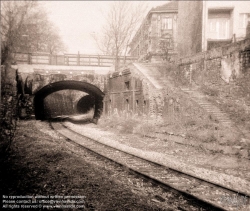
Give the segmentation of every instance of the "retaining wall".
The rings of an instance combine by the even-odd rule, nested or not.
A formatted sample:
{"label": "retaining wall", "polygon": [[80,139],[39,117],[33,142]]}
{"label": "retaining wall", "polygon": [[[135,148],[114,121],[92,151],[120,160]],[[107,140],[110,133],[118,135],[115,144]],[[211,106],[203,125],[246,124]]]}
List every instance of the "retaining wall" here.
{"label": "retaining wall", "polygon": [[198,85],[207,85],[205,86],[228,84],[236,79],[243,77],[247,73],[249,72],[250,64],[250,38],[242,41],[221,47],[212,49],[212,50],[206,52],[202,52],[189,57],[182,58],[177,62],[179,70],[179,74],[181,74],[183,78],[187,83],[187,84],[194,83]]}

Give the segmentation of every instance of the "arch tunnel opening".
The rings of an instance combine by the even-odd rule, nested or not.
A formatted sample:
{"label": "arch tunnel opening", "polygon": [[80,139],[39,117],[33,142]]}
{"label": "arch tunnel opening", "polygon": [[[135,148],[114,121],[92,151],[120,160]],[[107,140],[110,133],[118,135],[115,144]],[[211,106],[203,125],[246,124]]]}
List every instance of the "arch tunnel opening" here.
{"label": "arch tunnel opening", "polygon": [[36,93],[34,99],[34,108],[35,118],[38,120],[43,120],[47,119],[46,115],[46,111],[45,104],[44,102],[46,97],[55,92],[63,90],[75,90],[84,92],[88,94],[89,95],[84,96],[78,101],[77,106],[77,110],[79,113],[83,113],[89,111],[93,107],[94,111],[93,119],[98,120],[100,117],[102,113],[103,109],[103,100],[104,94],[99,88],[92,84],[85,82],[69,80],[64,80],[66,81],[61,81],[49,84],[45,86]]}
{"label": "arch tunnel opening", "polygon": [[84,114],[88,112],[93,108],[95,107],[95,99],[94,97],[90,95],[86,95],[86,96],[81,97],[76,106],[76,109],[78,113],[80,113]]}

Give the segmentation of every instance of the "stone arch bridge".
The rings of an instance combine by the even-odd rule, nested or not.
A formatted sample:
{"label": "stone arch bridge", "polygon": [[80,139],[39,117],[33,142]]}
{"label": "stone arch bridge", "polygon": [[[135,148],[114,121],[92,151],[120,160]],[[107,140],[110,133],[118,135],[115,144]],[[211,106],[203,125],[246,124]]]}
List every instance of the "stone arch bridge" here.
{"label": "stone arch bridge", "polygon": [[[119,71],[114,71],[113,67],[114,63],[114,58],[102,56],[67,55],[54,57],[51,55],[27,55],[22,54],[16,56],[17,70],[17,82],[19,99],[19,116],[22,118],[29,118],[33,113],[37,119],[43,120],[49,118],[46,112],[48,98],[58,97],[59,101],[53,103],[60,105],[60,99],[64,98],[64,91],[72,90],[84,93],[82,96],[73,98],[73,108],[79,113],[86,113],[90,109],[94,110],[93,118],[98,119],[103,111],[107,114],[115,113],[121,115],[129,115],[133,113],[139,115],[156,115],[155,109],[160,111],[159,104],[154,102],[153,98],[158,92],[152,84],[151,80],[144,76],[135,64],[136,58],[120,58],[122,61],[120,65]],[[58,115],[57,108],[54,108],[52,114]],[[73,109],[66,106],[65,112]],[[68,113],[64,113],[60,115],[68,115]],[[68,97],[72,93],[67,93]]]}
{"label": "stone arch bridge", "polygon": [[[59,67],[53,66],[47,67],[35,65],[18,65],[17,74],[17,81],[18,93],[20,100],[20,116],[24,118],[27,117],[33,113],[35,114],[36,119],[43,120],[45,119],[45,110],[44,99],[51,94],[63,90],[74,90],[81,91],[90,96],[94,99],[94,114],[93,118],[98,119],[102,113],[103,107],[103,101],[106,83],[107,83],[107,70],[104,69],[101,73],[97,71],[93,70],[84,70],[80,68]],[[79,101],[79,98],[75,99]]]}
{"label": "stone arch bridge", "polygon": [[[107,75],[110,70],[112,71],[115,60],[114,56],[96,55],[70,54],[58,55],[54,55],[43,53],[14,53],[13,56],[17,65],[17,76],[19,100],[20,116],[25,118],[34,113],[36,118],[42,120],[46,118],[45,111],[45,98],[50,95],[58,91],[69,89],[70,90],[76,90],[84,92],[86,95],[80,98],[73,99],[73,101],[78,101],[77,108],[78,108],[78,112],[83,113],[87,111],[92,107],[94,108],[94,118],[98,119],[100,116],[103,109],[103,99],[105,95],[107,82]],[[119,57],[117,61],[121,64],[129,63],[138,60],[134,57]]]}

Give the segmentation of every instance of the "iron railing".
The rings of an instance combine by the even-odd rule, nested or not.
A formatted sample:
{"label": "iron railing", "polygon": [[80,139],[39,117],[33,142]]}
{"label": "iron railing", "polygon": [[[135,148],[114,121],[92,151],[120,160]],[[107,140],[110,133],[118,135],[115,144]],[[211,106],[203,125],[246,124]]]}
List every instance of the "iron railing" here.
{"label": "iron railing", "polygon": [[[114,56],[98,55],[93,55],[73,54],[55,55],[44,53],[13,53],[13,57],[15,60],[17,64],[39,64],[50,65],[54,65],[81,66],[96,66],[109,67],[115,64],[115,60],[116,60]],[[120,56],[117,61],[121,64],[123,64],[137,61],[137,57],[125,56]]]}

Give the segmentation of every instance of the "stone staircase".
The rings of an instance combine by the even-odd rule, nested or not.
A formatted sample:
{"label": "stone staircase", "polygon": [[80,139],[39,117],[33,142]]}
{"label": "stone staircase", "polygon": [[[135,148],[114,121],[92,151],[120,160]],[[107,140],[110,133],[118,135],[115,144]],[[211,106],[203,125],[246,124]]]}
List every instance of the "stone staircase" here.
{"label": "stone staircase", "polygon": [[220,122],[226,125],[230,126],[233,124],[232,122],[226,113],[222,112],[219,108],[215,106],[211,103],[206,100],[204,95],[198,91],[194,89],[192,89],[185,87],[181,87],[180,89],[184,92],[188,94],[192,100],[193,100],[208,113],[210,114]]}
{"label": "stone staircase", "polygon": [[152,85],[157,89],[162,89],[162,87],[158,80],[156,79],[160,76],[158,71],[155,71],[151,69],[152,63],[151,65],[138,63],[133,63],[133,64],[142,75],[147,78],[147,79],[151,84]]}
{"label": "stone staircase", "polygon": [[[217,107],[208,101],[206,100],[205,95],[198,91],[196,86],[191,87],[193,88],[185,87],[180,87],[180,90],[185,93],[189,95],[189,97],[207,112],[207,113],[212,115],[212,117],[216,119],[224,125],[228,126],[232,126],[233,122],[230,119],[227,114],[223,112]],[[140,73],[142,73],[151,83],[156,89],[160,90],[164,90],[164,88],[168,83],[167,79],[164,78],[154,65],[156,64],[148,63],[134,63],[134,65]]]}

